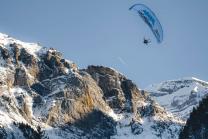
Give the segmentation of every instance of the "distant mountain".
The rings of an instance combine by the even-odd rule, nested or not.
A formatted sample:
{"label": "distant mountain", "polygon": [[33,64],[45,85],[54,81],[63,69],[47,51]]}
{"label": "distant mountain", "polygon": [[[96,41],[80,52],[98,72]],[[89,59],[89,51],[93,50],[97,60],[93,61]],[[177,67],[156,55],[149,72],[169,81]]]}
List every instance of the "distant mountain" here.
{"label": "distant mountain", "polygon": [[199,102],[206,96],[208,95],[208,82],[203,81],[193,77],[189,78],[185,78],[176,80],[165,81],[161,83],[157,84],[151,85],[144,90],[147,90],[154,99],[169,112],[173,113],[176,116],[181,118],[185,121],[186,121],[194,107],[198,106]]}
{"label": "distant mountain", "polygon": [[106,139],[127,138],[132,139],[136,138],[141,139],[176,139],[184,122],[174,116],[168,112],[151,98],[146,91],[141,90],[131,81],[117,71],[111,68],[100,66],[90,66],[85,69],[80,69],[71,61],[62,58],[62,54],[53,48],[46,48],[42,47],[38,44],[32,43],[26,43],[15,39],[4,34],[0,34],[0,139],[37,139],[41,138],[58,139]]}

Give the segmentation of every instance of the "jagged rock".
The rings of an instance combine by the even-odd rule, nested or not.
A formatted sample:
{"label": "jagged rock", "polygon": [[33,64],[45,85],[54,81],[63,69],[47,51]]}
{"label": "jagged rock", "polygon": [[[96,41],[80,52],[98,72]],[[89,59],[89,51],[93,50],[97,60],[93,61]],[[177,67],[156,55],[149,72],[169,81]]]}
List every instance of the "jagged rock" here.
{"label": "jagged rock", "polygon": [[131,131],[133,134],[138,135],[142,133],[143,131],[142,124],[138,123],[139,122],[132,121],[131,126]]}
{"label": "jagged rock", "polygon": [[19,57],[18,55],[18,60],[22,61],[26,66],[34,66],[37,62],[34,56],[29,54],[25,49],[26,48],[22,48]]}
{"label": "jagged rock", "polygon": [[14,80],[14,85],[25,86],[29,86],[29,82],[26,71],[25,70],[23,67],[19,67],[21,68],[16,68],[15,73],[15,78],[14,76],[15,82]]}
{"label": "jagged rock", "polygon": [[10,43],[10,47],[14,47],[13,48],[14,53],[13,51],[14,54],[14,58],[17,65],[19,65],[19,62],[20,50],[17,44],[15,43],[11,44]]}
{"label": "jagged rock", "polygon": [[109,104],[112,108],[115,108],[128,111],[131,112],[136,112],[136,101],[143,100],[144,100],[144,95],[138,90],[136,86],[132,81],[127,79],[122,75],[114,70],[111,69],[106,67],[100,66],[88,66],[87,70],[86,71],[90,74],[91,74],[94,80],[96,80],[96,81],[103,91],[105,99],[106,99]]}
{"label": "jagged rock", "polygon": [[36,92],[42,96],[46,96],[47,95],[51,92],[50,89],[46,88],[43,84],[39,83],[36,83],[34,84],[30,87],[36,91]]}
{"label": "jagged rock", "polygon": [[[137,101],[143,101],[145,100],[144,97],[141,92],[131,80],[126,80],[128,79],[124,80],[121,84],[121,88],[122,88],[125,95],[125,97],[128,102],[127,109],[130,108],[132,108],[128,110],[130,111],[133,112],[136,112],[137,105]],[[130,106],[130,107],[128,106],[129,104]]]}
{"label": "jagged rock", "polygon": [[2,57],[4,58],[2,59],[8,59],[10,57],[9,52],[7,49],[0,47]]}
{"label": "jagged rock", "polygon": [[61,61],[60,55],[58,55],[55,51],[51,52],[52,51],[47,51],[44,61],[49,68],[53,69],[57,67],[58,66],[60,66],[60,59]]}
{"label": "jagged rock", "polygon": [[[97,86],[96,82],[92,79],[90,75],[85,72],[80,72],[79,76],[74,75],[57,77],[50,80],[45,80],[40,83],[36,83],[31,86],[32,89],[42,96],[48,97],[52,99],[53,99],[54,104],[53,105],[49,110],[47,117],[44,118],[46,123],[50,125],[58,125],[66,123],[72,123],[76,120],[80,119],[86,115],[84,114],[86,114],[98,108],[103,111],[109,109],[106,105],[102,98],[102,93],[101,89]],[[40,97],[33,102],[41,103],[42,101]],[[34,105],[38,107],[39,109],[39,107],[38,103]],[[36,108],[37,107],[34,107],[35,110]]]}

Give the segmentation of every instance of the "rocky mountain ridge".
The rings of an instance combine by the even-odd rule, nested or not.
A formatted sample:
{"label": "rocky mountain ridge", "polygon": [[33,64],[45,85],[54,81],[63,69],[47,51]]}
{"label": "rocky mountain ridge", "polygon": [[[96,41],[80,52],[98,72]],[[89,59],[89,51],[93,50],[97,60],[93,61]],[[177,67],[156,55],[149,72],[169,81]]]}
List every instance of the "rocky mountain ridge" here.
{"label": "rocky mountain ridge", "polygon": [[[123,138],[162,139],[174,139],[178,138],[179,133],[184,121],[168,112],[150,97],[148,92],[141,90],[131,81],[114,69],[102,66],[89,66],[85,69],[80,69],[72,62],[63,58],[61,53],[52,48],[45,48],[33,43],[26,43],[15,39],[4,34],[0,34],[0,138],[5,139],[45,138],[56,139],[81,139],[90,138],[94,139],[98,138],[109,139]],[[37,135],[44,132],[42,137]]]}

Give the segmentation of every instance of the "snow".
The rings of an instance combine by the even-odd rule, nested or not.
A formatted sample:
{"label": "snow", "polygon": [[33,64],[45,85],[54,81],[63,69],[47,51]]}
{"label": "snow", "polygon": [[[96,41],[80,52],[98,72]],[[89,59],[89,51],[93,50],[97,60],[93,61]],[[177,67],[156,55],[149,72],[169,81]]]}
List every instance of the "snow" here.
{"label": "snow", "polygon": [[[138,122],[141,124],[141,128],[143,129],[137,129],[140,130],[144,130],[140,133],[142,134],[134,134],[132,133],[131,124],[133,120],[135,118],[133,113],[127,113],[125,112],[120,114],[116,114],[112,109],[111,111],[109,111],[108,115],[112,117],[117,123],[116,130],[117,128],[117,134],[111,137],[113,139],[155,139],[160,139],[161,137],[157,136],[158,133],[153,128],[153,126],[156,126],[156,122],[162,122],[166,123],[171,122],[176,123],[169,126],[169,128],[176,134],[174,138],[171,139],[175,139],[176,138],[178,133],[176,132],[176,128],[179,132],[180,127],[185,123],[179,119],[175,118],[171,113],[166,113],[158,114],[155,116],[149,116],[139,120]],[[168,139],[170,139],[171,134],[169,133],[170,131],[171,130],[165,129],[166,130],[162,133],[162,138]],[[148,105],[147,101],[143,104]],[[162,106],[161,109],[163,109]]]}
{"label": "snow", "polygon": [[49,127],[45,128],[46,135],[50,138],[48,139],[74,139],[79,137],[76,137],[76,135],[71,133],[59,128],[55,128],[48,126]]}
{"label": "snow", "polygon": [[36,57],[37,58],[38,58],[37,54],[40,52],[41,53],[45,53],[46,51],[46,49],[43,49],[43,47],[36,43],[31,43],[23,42],[19,40],[17,40],[5,34],[0,33],[0,45],[3,45],[3,47],[7,47],[5,48],[10,49],[9,46],[11,44],[15,43],[20,45],[20,48],[25,48],[28,53]]}
{"label": "snow", "polygon": [[206,81],[201,80],[195,77],[186,77],[181,79],[188,80],[193,80],[198,82],[207,84],[208,86],[208,82]]}
{"label": "snow", "polygon": [[13,121],[8,115],[8,114],[2,111],[2,110],[1,108],[0,115],[0,123],[5,126],[10,125]]}
{"label": "snow", "polygon": [[108,115],[114,119],[116,121],[118,121],[122,119],[123,117],[124,116],[120,114],[116,114],[112,109],[108,112]]}
{"label": "snow", "polygon": [[65,73],[68,74],[69,74],[69,69],[68,68],[64,68]]}
{"label": "snow", "polygon": [[134,139],[135,137],[136,136],[132,134],[131,129],[130,123],[133,117],[132,114],[129,113],[125,113],[116,117],[120,117],[117,122],[118,122],[116,127],[117,131],[117,135],[113,136],[112,139],[126,139],[124,138]]}
{"label": "snow", "polygon": [[[208,85],[206,81],[203,81],[193,77],[187,77],[181,79],[175,80],[171,80],[167,81],[157,84],[152,85],[146,88],[146,89],[154,98],[161,106],[165,107],[168,112],[172,112],[174,115],[186,120],[188,117],[193,108],[197,106],[204,96],[208,95]],[[171,90],[174,92],[166,92],[163,90]]]}
{"label": "snow", "polygon": [[153,132],[153,129],[151,127],[154,123],[149,119],[148,118],[144,118],[143,123],[144,127],[143,125],[143,131],[140,136],[141,139],[155,139],[156,137]]}
{"label": "snow", "polygon": [[48,113],[50,110],[51,109],[56,105],[56,100],[52,99],[46,99],[45,97],[44,102],[44,103],[42,107],[38,107],[38,106],[33,110],[34,116],[35,117],[40,117],[48,115]]}
{"label": "snow", "polygon": [[46,96],[49,97],[61,92],[62,91],[63,91],[66,85],[64,84],[59,84],[59,87],[55,87],[51,88],[56,90],[54,90],[48,95]]}
{"label": "snow", "polygon": [[14,102],[12,100],[16,100],[12,98],[14,98],[15,97],[13,93],[14,92],[16,92],[16,94],[22,92],[23,90],[19,88],[12,88],[10,93],[6,91],[4,92],[4,96],[6,97],[10,97],[11,99],[11,100],[10,102],[6,101],[0,97],[0,104],[4,104],[0,106],[0,127],[2,126],[7,130],[5,131],[9,134],[8,138],[12,138],[10,136],[11,134],[9,133],[13,133],[17,139],[18,138],[24,139],[24,137],[21,131],[15,126],[14,127],[14,122],[24,123],[28,123],[27,122],[23,116],[22,118],[22,116],[19,112],[14,106],[13,108]]}
{"label": "snow", "polygon": [[[9,117],[11,116],[7,114],[9,113],[6,113],[0,109],[0,128],[3,127],[6,129],[7,133],[10,133],[11,132],[15,134],[16,138],[18,138],[25,139],[25,138],[20,130],[13,125],[13,122],[17,122],[15,121],[21,122],[21,121],[25,123],[25,119],[24,121],[22,117],[18,117],[16,114],[15,117]],[[11,138],[9,134],[8,137],[9,138]]]}
{"label": "snow", "polygon": [[[25,102],[17,102],[17,101],[15,102],[17,107],[18,105],[21,110],[24,106],[23,105],[23,103],[25,103],[28,109],[28,113],[29,112],[31,117],[33,117],[33,112],[32,108],[33,104],[33,100],[31,96],[27,93],[27,91],[19,87],[16,87],[12,88],[8,91],[10,91],[12,97],[15,98],[20,96],[23,97],[24,101]],[[13,99],[16,100],[18,99]]]}

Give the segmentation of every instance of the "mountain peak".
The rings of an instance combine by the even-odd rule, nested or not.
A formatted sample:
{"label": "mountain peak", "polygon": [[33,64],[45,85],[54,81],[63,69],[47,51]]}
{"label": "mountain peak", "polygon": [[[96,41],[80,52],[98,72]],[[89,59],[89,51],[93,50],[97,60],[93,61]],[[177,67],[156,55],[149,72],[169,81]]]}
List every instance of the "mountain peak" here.
{"label": "mountain peak", "polygon": [[15,44],[19,49],[23,48],[30,54],[36,57],[38,57],[38,55],[42,53],[46,53],[47,49],[46,48],[41,46],[37,43],[33,43],[23,42],[12,37],[11,37],[8,35],[1,33],[0,34],[0,46],[5,48],[9,50],[11,45]]}
{"label": "mountain peak", "polygon": [[207,84],[208,86],[208,82],[203,80],[201,80],[195,77],[185,77],[181,79],[188,80],[192,80],[203,84]]}
{"label": "mountain peak", "polygon": [[[7,138],[26,138],[31,135],[35,138],[39,133],[37,129],[41,128],[50,139],[60,138],[58,139],[87,138],[137,138],[149,139],[150,135],[153,138],[172,137],[176,138],[180,128],[183,123],[171,114],[166,112],[165,109],[152,100],[148,93],[140,89],[129,79],[114,69],[102,66],[90,66],[86,69],[78,69],[75,63],[69,61],[63,58],[61,53],[54,49],[41,47],[39,44],[23,42],[4,34],[0,34],[0,91],[0,136]],[[148,133],[151,129],[152,133]]]}

